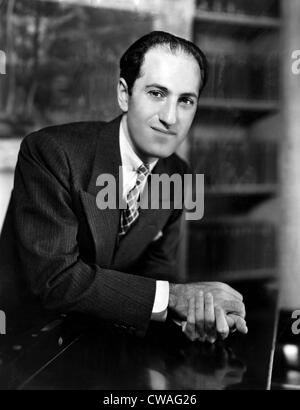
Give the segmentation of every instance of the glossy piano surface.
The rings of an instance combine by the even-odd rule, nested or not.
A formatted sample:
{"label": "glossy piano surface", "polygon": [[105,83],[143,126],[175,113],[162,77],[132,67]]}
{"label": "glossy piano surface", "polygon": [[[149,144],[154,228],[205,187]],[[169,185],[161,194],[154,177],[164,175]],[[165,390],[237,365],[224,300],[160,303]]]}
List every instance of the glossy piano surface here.
{"label": "glossy piano surface", "polygon": [[7,316],[8,325],[7,334],[0,337],[0,389],[147,389],[194,389],[198,390],[215,389],[266,389],[270,387],[277,315],[277,292],[274,284],[250,283],[237,288],[243,293],[247,310],[248,336],[234,333],[224,342],[219,341],[214,345],[188,341],[178,326],[169,321],[163,324],[152,323],[144,339],[137,338],[118,328],[112,327],[81,316],[61,316],[34,315],[32,310],[22,310],[14,319]]}

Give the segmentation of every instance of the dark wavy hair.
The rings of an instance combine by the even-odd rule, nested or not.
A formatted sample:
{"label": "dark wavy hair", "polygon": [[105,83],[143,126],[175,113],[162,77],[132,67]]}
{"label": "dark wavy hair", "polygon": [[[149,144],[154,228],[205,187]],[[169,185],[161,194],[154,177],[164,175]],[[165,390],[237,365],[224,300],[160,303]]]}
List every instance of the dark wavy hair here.
{"label": "dark wavy hair", "polygon": [[179,50],[194,57],[199,66],[201,74],[201,83],[199,91],[199,96],[207,81],[208,69],[206,57],[199,47],[187,40],[163,31],[153,31],[140,38],[127,49],[120,60],[120,76],[126,80],[129,94],[131,93],[135,80],[141,76],[141,67],[144,61],[144,57],[148,50],[159,46],[168,47],[171,52],[175,52]]}

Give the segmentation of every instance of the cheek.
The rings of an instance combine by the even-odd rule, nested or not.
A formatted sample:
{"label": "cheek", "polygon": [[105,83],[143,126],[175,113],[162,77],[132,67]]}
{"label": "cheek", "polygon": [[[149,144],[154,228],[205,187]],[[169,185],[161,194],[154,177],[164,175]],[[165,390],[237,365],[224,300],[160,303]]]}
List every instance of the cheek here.
{"label": "cheek", "polygon": [[196,110],[195,110],[191,112],[186,112],[182,113],[180,120],[180,125],[182,130],[184,131],[188,131],[191,126],[195,116]]}
{"label": "cheek", "polygon": [[131,103],[129,106],[129,111],[135,116],[140,119],[145,119],[152,115],[155,110],[157,109],[156,105],[147,98],[147,96],[143,95],[131,101]]}
{"label": "cheek", "polygon": [[181,116],[179,122],[180,129],[183,131],[185,131],[189,129],[193,121],[194,117],[194,115],[183,113],[185,114]]}
{"label": "cheek", "polygon": [[144,122],[145,122],[143,114],[143,110],[135,104],[131,106],[130,107],[130,108],[127,115],[128,121],[129,126],[131,130],[135,132],[140,129]]}

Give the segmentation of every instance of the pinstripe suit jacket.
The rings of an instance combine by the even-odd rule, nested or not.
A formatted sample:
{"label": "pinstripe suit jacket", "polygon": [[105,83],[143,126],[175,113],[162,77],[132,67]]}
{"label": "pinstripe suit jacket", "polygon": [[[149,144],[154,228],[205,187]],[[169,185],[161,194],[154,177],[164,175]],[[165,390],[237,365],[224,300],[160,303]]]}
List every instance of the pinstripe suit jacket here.
{"label": "pinstripe suit jacket", "polygon": [[[120,117],[108,123],[94,122],[83,122],[45,128],[29,135],[22,142],[15,174],[15,180],[12,198],[16,244],[22,271],[30,285],[31,291],[40,297],[45,307],[61,311],[87,313],[125,328],[131,333],[144,335],[151,316],[156,287],[155,278],[176,281],[176,254],[180,233],[181,210],[172,209],[142,209],[137,222],[118,245],[118,234],[120,214],[118,209],[100,210],[96,204],[96,197],[99,190],[95,181],[100,174],[107,173],[114,175],[118,186],[121,161],[119,142]],[[175,154],[166,159],[159,160],[152,173],[185,174],[187,165]],[[152,241],[160,230],[164,234],[156,241]]]}

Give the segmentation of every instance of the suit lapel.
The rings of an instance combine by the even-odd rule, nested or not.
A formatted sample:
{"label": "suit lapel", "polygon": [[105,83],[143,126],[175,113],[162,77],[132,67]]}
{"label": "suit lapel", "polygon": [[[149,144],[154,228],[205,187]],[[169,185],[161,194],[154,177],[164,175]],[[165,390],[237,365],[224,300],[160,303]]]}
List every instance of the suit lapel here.
{"label": "suit lapel", "polygon": [[119,142],[119,129],[121,116],[99,128],[99,134],[94,158],[94,162],[90,179],[88,185],[87,192],[80,192],[81,199],[95,243],[96,263],[102,266],[107,267],[111,265],[118,234],[120,213],[118,203],[116,200],[116,209],[99,209],[100,195],[98,195],[101,190],[101,186],[97,186],[97,180],[100,175],[108,174],[114,177],[115,182],[116,192],[111,194],[115,201],[119,196],[119,167],[121,164],[121,160]]}

